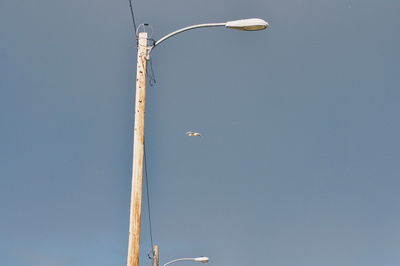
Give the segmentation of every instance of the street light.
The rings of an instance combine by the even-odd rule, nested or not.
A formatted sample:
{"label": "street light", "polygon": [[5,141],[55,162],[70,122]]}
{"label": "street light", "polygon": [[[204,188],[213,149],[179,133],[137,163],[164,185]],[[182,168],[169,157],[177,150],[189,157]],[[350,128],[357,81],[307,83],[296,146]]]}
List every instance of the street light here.
{"label": "street light", "polygon": [[207,257],[199,257],[197,258],[182,258],[173,260],[163,265],[164,266],[166,266],[173,263],[180,261],[192,261],[205,263],[209,262],[209,258]]}
{"label": "street light", "polygon": [[[143,156],[144,154],[144,121],[146,93],[146,76],[147,62],[150,58],[150,54],[153,48],[169,38],[179,33],[193,29],[205,27],[217,27],[224,26],[227,28],[248,31],[253,31],[266,29],[269,25],[266,21],[256,18],[247,19],[231,21],[223,23],[217,23],[199,24],[183,28],[166,35],[154,43],[153,46],[148,46],[148,37],[146,32],[139,33],[138,40],[137,68],[136,81],[135,114],[135,119],[133,145],[133,158],[131,199],[130,212],[129,237],[127,266],[138,266],[139,262],[140,229],[141,215],[142,191]],[[205,257],[192,259],[195,261],[206,262]]]}

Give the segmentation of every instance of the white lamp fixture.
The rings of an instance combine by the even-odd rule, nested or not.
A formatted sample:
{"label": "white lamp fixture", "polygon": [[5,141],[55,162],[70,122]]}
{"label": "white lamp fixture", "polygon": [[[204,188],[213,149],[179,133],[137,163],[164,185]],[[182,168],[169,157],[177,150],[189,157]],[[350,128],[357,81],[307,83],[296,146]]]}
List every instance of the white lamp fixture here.
{"label": "white lamp fixture", "polygon": [[245,19],[232,21],[227,22],[225,25],[226,28],[237,29],[239,30],[250,31],[264,30],[265,29],[269,26],[268,22],[258,18],[253,18],[249,19]]}
{"label": "white lamp fixture", "polygon": [[194,258],[194,261],[199,262],[205,263],[209,261],[209,258],[207,257],[197,257],[199,258]]}

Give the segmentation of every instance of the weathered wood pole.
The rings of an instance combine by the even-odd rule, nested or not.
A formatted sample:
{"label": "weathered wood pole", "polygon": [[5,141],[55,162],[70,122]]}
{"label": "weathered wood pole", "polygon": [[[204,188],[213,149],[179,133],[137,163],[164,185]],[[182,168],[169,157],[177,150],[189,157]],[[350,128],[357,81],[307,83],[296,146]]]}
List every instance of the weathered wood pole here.
{"label": "weathered wood pole", "polygon": [[153,256],[153,266],[159,266],[159,249],[158,245],[154,245],[153,248],[154,253]]}
{"label": "weathered wood pole", "polygon": [[135,107],[134,135],[133,144],[133,155],[132,178],[131,198],[129,232],[129,240],[127,262],[127,266],[139,266],[140,230],[141,215],[142,193],[142,181],[143,165],[144,143],[144,129],[145,107],[146,86],[147,44],[147,33],[143,32],[139,34],[137,61],[136,90]]}

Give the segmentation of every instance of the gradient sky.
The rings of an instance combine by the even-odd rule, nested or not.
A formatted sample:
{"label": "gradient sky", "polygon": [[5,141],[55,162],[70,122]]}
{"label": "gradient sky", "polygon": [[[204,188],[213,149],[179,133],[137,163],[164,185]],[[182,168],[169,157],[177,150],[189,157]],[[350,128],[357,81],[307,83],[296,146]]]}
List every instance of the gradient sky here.
{"label": "gradient sky", "polygon": [[[154,243],[160,245],[160,261],[164,263],[175,258],[202,255],[211,257],[210,266],[259,265],[284,266],[400,266],[400,141],[400,51],[400,2],[396,0],[256,0],[240,1],[218,0],[191,0],[145,1],[133,0],[137,24],[150,22],[155,40],[183,26],[253,17],[265,18],[272,26],[265,32],[244,32],[215,28],[194,30],[174,37],[155,49],[152,54],[156,85],[148,88],[146,127],[147,155]],[[136,59],[135,41],[128,1],[84,0],[0,0],[0,264],[7,266],[112,266],[126,265],[130,195],[134,90]],[[147,204],[143,204],[141,265],[152,265],[147,256],[150,246]],[[203,138],[185,137],[187,129],[202,132]],[[180,262],[182,266],[196,264]]]}

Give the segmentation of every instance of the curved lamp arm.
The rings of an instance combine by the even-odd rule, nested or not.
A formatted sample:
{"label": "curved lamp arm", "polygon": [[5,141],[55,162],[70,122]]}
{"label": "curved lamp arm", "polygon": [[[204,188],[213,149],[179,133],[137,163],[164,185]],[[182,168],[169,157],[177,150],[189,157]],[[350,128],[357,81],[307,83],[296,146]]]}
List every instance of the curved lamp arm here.
{"label": "curved lamp arm", "polygon": [[206,24],[199,24],[186,27],[175,31],[163,37],[157,41],[155,43],[153,47],[157,46],[158,45],[162,42],[171,37],[182,32],[197,28],[208,27],[217,27],[224,26],[227,24],[225,23],[208,23]]}
{"label": "curved lamp arm", "polygon": [[180,261],[191,261],[202,262],[204,263],[209,261],[209,258],[207,257],[201,257],[197,258],[182,258],[176,259],[166,263],[162,266],[166,266],[173,263]]}
{"label": "curved lamp arm", "polygon": [[227,24],[225,23],[208,23],[206,24],[199,24],[186,27],[182,28],[171,33],[166,35],[157,41],[155,42],[153,46],[149,47],[148,53],[148,57],[149,56],[153,48],[157,46],[162,42],[168,39],[173,36],[186,31],[198,28],[209,27],[217,27],[224,26]]}
{"label": "curved lamp arm", "polygon": [[250,19],[246,19],[231,21],[223,23],[213,23],[199,24],[186,27],[183,28],[166,35],[154,43],[154,45],[148,48],[147,59],[149,59],[152,49],[157,46],[164,41],[175,35],[179,34],[179,33],[198,28],[209,27],[219,27],[224,26],[227,28],[247,31],[251,31],[264,30],[269,26],[268,22],[261,19],[255,18]]}

